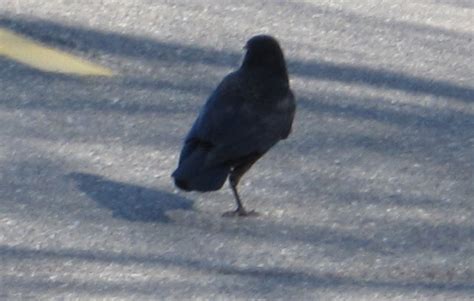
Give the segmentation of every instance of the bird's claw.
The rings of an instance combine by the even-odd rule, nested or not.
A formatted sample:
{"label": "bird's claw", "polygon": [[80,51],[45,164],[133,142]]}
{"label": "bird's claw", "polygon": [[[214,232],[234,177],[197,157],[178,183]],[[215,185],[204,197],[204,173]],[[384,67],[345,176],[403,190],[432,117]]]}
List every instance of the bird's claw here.
{"label": "bird's claw", "polygon": [[221,215],[224,217],[246,217],[259,216],[259,213],[253,210],[249,211],[248,211],[244,209],[236,209],[238,210],[230,211],[226,212]]}

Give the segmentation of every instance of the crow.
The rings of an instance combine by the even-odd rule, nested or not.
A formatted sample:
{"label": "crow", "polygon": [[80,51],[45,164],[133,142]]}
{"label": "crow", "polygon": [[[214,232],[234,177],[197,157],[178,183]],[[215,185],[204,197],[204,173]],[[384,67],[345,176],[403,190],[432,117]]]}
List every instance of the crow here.
{"label": "crow", "polygon": [[237,210],[222,214],[224,216],[241,216],[256,215],[256,211],[247,211],[243,205],[237,189],[240,179],[251,167],[261,157],[280,140],[287,138],[291,131],[296,108],[294,95],[290,88],[286,64],[283,53],[277,40],[270,35],[257,35],[248,40],[245,46],[246,52],[240,68],[226,76],[217,87],[208,99],[186,137],[177,168],[172,175],[176,186],[182,190],[205,192],[219,190],[229,176],[229,183],[237,204]]}

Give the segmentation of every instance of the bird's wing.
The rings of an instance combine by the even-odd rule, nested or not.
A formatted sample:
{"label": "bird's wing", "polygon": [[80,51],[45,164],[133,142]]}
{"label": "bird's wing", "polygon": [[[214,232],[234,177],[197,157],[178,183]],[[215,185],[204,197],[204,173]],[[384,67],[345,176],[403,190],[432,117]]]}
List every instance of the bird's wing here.
{"label": "bird's wing", "polygon": [[281,110],[283,113],[283,119],[281,123],[282,131],[282,138],[280,139],[285,139],[289,136],[292,131],[292,127],[293,121],[295,116],[296,108],[295,98],[293,92],[289,90],[287,95],[285,101],[282,102],[282,106]]}
{"label": "bird's wing", "polygon": [[[294,108],[284,108],[273,110],[263,107],[251,99],[248,89],[240,82],[238,71],[227,76],[210,97],[200,113],[186,139],[186,144],[183,153],[190,152],[198,145],[203,145],[209,149],[208,164],[216,164],[233,161],[253,153],[263,154],[279,140],[284,138],[290,133]],[[289,102],[293,104],[293,97],[291,93],[287,97]]]}

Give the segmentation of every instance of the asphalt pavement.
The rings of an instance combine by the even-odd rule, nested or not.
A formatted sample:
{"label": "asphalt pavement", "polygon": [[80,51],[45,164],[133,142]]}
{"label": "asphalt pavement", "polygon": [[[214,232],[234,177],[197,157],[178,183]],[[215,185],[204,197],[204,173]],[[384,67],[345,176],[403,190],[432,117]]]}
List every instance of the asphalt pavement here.
{"label": "asphalt pavement", "polygon": [[[434,0],[210,1],[131,1],[1,0],[0,27],[113,70],[113,77],[80,76],[43,72],[0,55],[0,300],[258,300],[474,300],[474,3],[468,0]],[[222,77],[239,66],[246,39],[263,32],[278,37],[285,53],[298,106],[293,133],[262,158],[242,180],[241,195],[246,206],[261,213],[259,217],[236,219],[220,217],[235,204],[227,184],[221,191],[206,194],[178,192],[169,177],[176,165],[182,140],[203,103]]]}

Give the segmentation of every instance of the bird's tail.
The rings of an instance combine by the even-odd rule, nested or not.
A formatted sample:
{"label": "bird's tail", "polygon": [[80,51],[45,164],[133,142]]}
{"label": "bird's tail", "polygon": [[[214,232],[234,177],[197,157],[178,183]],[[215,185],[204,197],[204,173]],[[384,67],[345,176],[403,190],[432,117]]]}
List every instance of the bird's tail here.
{"label": "bird's tail", "polygon": [[204,192],[217,190],[221,188],[225,182],[230,171],[230,167],[225,165],[211,166],[205,166],[206,159],[208,152],[201,148],[197,148],[185,158],[181,158],[178,168],[173,172],[172,176],[174,179],[176,186],[186,191],[190,191],[194,190]]}

